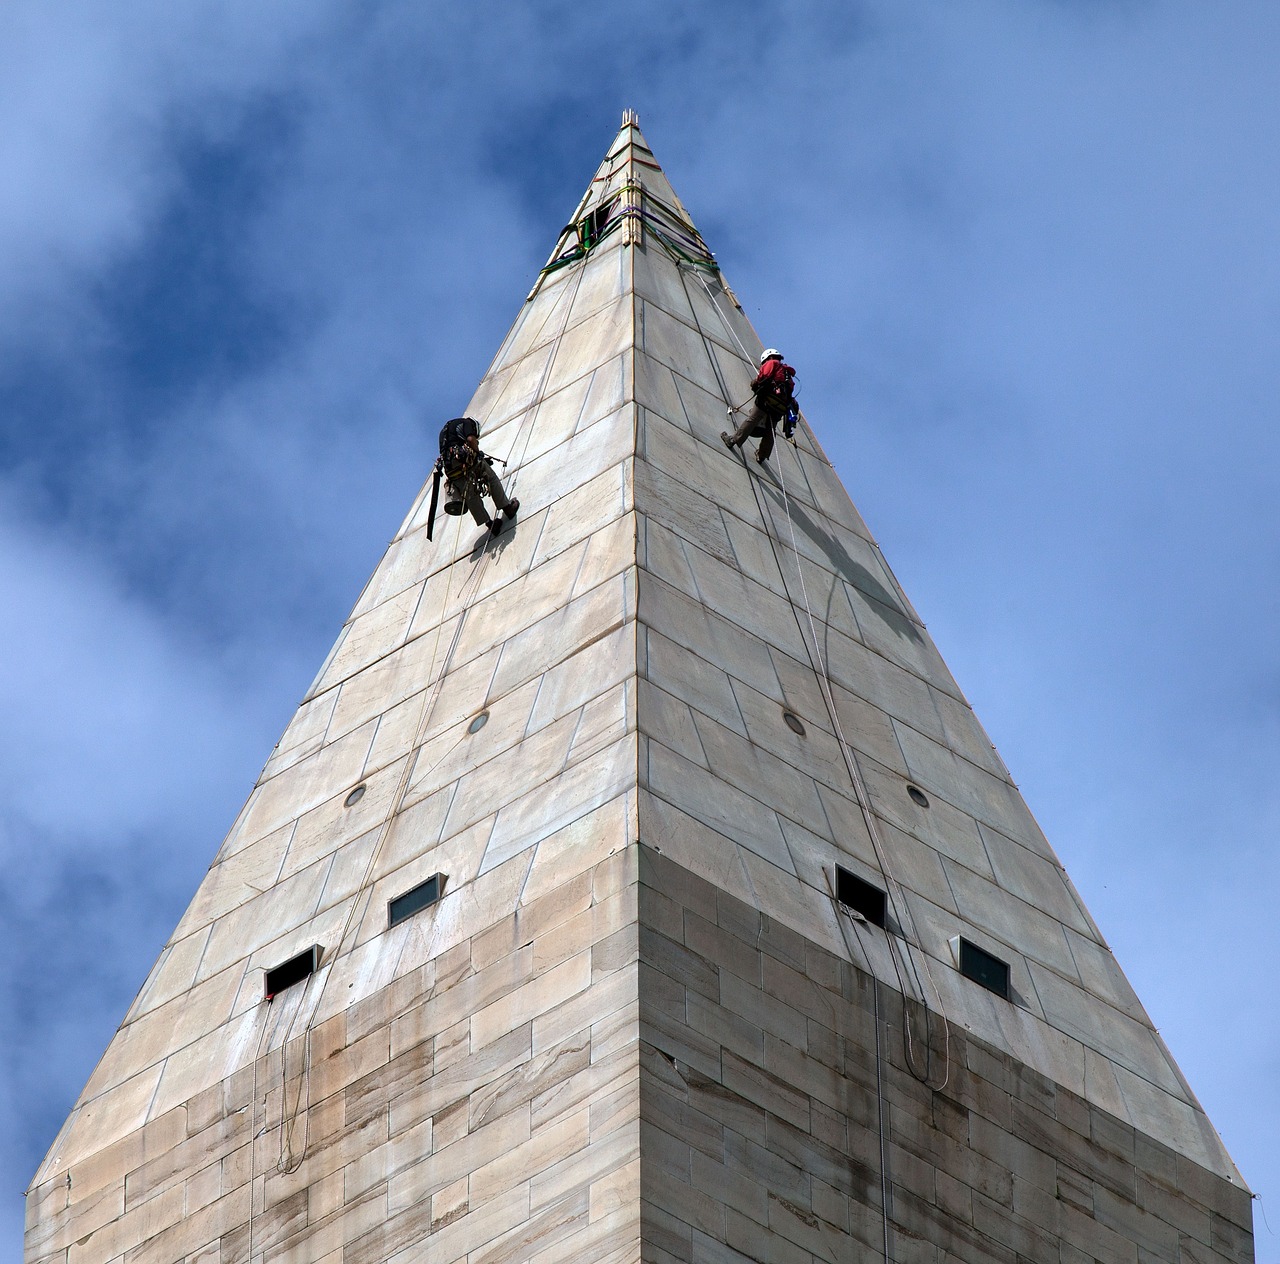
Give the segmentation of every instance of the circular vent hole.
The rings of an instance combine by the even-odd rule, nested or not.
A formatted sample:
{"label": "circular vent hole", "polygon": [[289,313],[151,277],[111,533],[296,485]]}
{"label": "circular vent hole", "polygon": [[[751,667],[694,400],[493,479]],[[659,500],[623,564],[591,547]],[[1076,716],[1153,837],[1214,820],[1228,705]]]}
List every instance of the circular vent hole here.
{"label": "circular vent hole", "polygon": [[485,711],[478,714],[473,718],[468,727],[468,733],[474,734],[484,727],[489,718],[489,713]]}
{"label": "circular vent hole", "polygon": [[783,711],[783,717],[785,722],[790,729],[796,734],[802,736],[806,735],[806,730],[802,721],[793,713],[789,711]]}
{"label": "circular vent hole", "polygon": [[344,801],[344,806],[351,807],[358,803],[364,795],[366,791],[366,785],[362,783],[353,788],[348,794]]}
{"label": "circular vent hole", "polygon": [[907,792],[912,801],[921,807],[926,808],[930,807],[930,802],[927,796],[921,789],[914,785],[909,784],[907,787]]}

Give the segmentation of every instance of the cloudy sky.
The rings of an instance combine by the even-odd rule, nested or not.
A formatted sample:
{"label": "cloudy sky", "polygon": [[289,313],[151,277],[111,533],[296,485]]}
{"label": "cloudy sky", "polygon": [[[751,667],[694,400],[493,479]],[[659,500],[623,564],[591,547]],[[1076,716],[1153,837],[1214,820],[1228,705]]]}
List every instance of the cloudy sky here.
{"label": "cloudy sky", "polygon": [[[131,0],[126,6],[11,0],[0,11],[0,834],[2,1258],[17,1260],[24,1187],[182,909],[430,464],[437,420],[466,401],[629,105],[762,335],[799,367],[807,415],[1243,1172],[1280,1228],[1280,1007],[1277,996],[1280,800],[1280,436],[1279,6],[1143,0],[848,0],[831,3],[366,3]],[[1259,1262],[1280,1261],[1280,1241],[1257,1216]]]}

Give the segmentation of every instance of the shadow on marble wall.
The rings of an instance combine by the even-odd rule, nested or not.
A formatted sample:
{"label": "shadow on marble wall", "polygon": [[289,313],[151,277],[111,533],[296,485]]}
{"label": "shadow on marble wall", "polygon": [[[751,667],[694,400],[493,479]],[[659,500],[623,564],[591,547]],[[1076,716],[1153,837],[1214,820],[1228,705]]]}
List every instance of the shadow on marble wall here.
{"label": "shadow on marble wall", "polygon": [[784,520],[788,509],[794,526],[823,552],[835,573],[871,600],[870,609],[899,637],[921,644],[923,639],[918,629],[902,609],[897,598],[864,566],[853,558],[839,541],[821,528],[793,496],[784,501],[781,488],[773,471],[766,468],[760,474],[766,496],[778,510],[778,521]]}

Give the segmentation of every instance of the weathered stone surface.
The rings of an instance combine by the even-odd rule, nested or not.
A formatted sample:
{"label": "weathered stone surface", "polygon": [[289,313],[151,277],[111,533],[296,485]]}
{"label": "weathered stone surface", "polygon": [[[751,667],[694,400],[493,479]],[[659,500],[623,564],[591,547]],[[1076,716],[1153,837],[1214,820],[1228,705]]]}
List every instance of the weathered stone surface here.
{"label": "weathered stone surface", "polygon": [[[524,508],[497,540],[454,518],[426,540],[429,484],[414,503],[28,1192],[29,1261],[376,1262],[871,1260],[928,1261],[1249,1260],[1250,1199],[1216,1136],[806,424],[763,470],[720,444],[727,403],[744,399],[762,345],[718,273],[681,264],[652,228],[665,215],[695,248],[698,237],[636,128],[624,126],[578,211],[618,199],[613,231],[585,257],[543,274],[468,407]],[[837,865],[886,891],[889,931],[849,920],[832,898]],[[957,971],[960,936],[1009,962],[1013,999],[998,998]],[[317,944],[319,971],[267,1001],[263,972]],[[391,928],[387,904],[438,874],[438,902]]]}
{"label": "weathered stone surface", "polygon": [[[1086,1104],[1082,1134],[1076,1097],[1001,1050],[952,1026],[942,1086],[929,1086],[913,1076],[904,1055],[901,1003],[856,966],[810,943],[805,974],[795,973],[764,951],[756,933],[757,913],[665,857],[643,848],[640,868],[641,1174],[645,1238],[671,1259],[845,1259],[880,1258],[887,1232],[891,1259],[1137,1261],[1251,1257],[1246,1228],[1248,1191],[1141,1136],[1128,1122]],[[699,912],[712,897],[725,911],[713,936]],[[823,989],[818,979],[840,980],[852,968],[851,988]],[[876,1040],[872,988],[879,986],[882,1028]],[[839,1050],[837,1067],[813,1055],[813,1047]],[[752,977],[764,978],[767,989],[750,996]],[[739,1012],[762,1024],[754,1034]]]}

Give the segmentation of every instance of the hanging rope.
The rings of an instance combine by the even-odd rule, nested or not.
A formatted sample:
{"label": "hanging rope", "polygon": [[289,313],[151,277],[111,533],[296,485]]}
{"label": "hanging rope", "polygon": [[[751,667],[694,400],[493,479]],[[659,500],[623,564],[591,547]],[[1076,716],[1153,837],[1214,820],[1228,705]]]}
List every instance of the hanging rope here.
{"label": "hanging rope", "polygon": [[[491,553],[487,551],[462,592],[462,605],[439,674],[435,676],[431,689],[423,691],[423,702],[410,751],[406,757],[394,793],[356,890],[353,894],[331,959],[325,971],[316,1000],[310,1007],[304,1030],[304,1058],[294,1116],[286,1125],[282,1110],[282,1132],[287,1131],[288,1145],[282,1134],[281,1155],[278,1165],[280,1171],[295,1171],[305,1159],[309,1144],[309,1089],[311,1034],[320,1011],[329,980],[335,972],[353,923],[358,926],[357,910],[362,921],[368,901],[361,901],[370,887],[373,873],[395,819],[401,811],[443,682],[451,667],[473,597],[487,568]],[[307,1076],[308,1116],[303,1145],[296,1155],[292,1149],[292,1137],[296,1122],[296,1108],[301,1096],[303,1075]],[[453,570],[451,566],[441,618],[437,628],[428,675],[431,680],[441,632],[446,621]],[[281,1050],[284,1059],[288,1039]]]}
{"label": "hanging rope", "polygon": [[[479,591],[492,554],[488,548],[461,591],[461,608],[438,675],[435,671],[436,656],[449,605],[455,567],[449,566],[441,620],[437,623],[427,675],[434,683],[425,693],[412,745],[358,886],[351,899],[335,949],[304,1027],[302,1064],[292,1111],[287,1111],[287,1047],[298,1015],[296,1011],[282,1046],[282,1110],[280,1148],[276,1169],[282,1173],[297,1171],[309,1150],[311,1038],[329,980],[333,976],[353,924],[358,927],[366,912],[375,868],[410,787],[444,680],[451,669],[473,598]],[[512,493],[536,422],[546,388],[583,280],[581,269],[566,303],[564,316],[540,380],[534,403],[520,419],[512,450],[521,446],[510,485]],[[295,1151],[293,1143],[300,1109],[306,1111],[302,1146]],[[453,745],[420,774],[425,777],[452,752]],[[306,1107],[301,1107],[305,1081]],[[255,1062],[255,1096],[257,1068]]]}
{"label": "hanging rope", "polygon": [[[584,266],[578,272],[572,293],[568,297],[562,322],[541,377],[533,405],[527,409],[519,424],[515,441],[511,448],[514,470],[510,480],[510,489],[514,492],[544,398],[544,393],[566,332],[573,308],[576,303],[586,270]],[[515,452],[516,443],[520,443],[523,434],[523,441],[518,458]]]}
{"label": "hanging rope", "polygon": [[257,1117],[258,1067],[263,1039],[270,1025],[269,1016],[264,1020],[255,1050],[253,1066],[253,1081],[250,1108],[250,1170],[249,1193],[250,1204],[248,1222],[248,1245],[247,1264],[252,1264],[253,1255],[254,1213],[254,1187],[256,1179]]}
{"label": "hanging rope", "polygon": [[[411,780],[416,760],[424,741],[444,679],[450,669],[459,643],[472,598],[479,589],[491,555],[487,549],[479,567],[474,571],[463,589],[463,603],[439,675],[435,677],[432,689],[426,694],[412,746],[391,804],[380,828],[379,836],[349,910],[335,953],[334,963],[340,955],[360,898],[369,884],[369,880],[393,821],[400,811]],[[565,316],[543,373],[536,398],[539,404],[558,351],[581,280],[580,273],[574,292],[566,306]],[[518,426],[515,442],[519,443],[524,432],[523,456],[533,428],[530,423],[526,434],[526,425],[537,412],[537,404],[532,411],[527,409]],[[433,673],[440,635],[447,618],[443,617],[437,625],[428,677]],[[447,613],[453,573],[450,566],[443,609]],[[513,490],[519,471],[518,461],[510,484]],[[312,1012],[318,1012],[324,987]]]}
{"label": "hanging rope", "polygon": [[930,1011],[913,952],[907,955],[926,1013],[925,1068],[923,1072],[916,1069],[912,1046],[911,1020],[904,993],[904,1028],[908,1065],[914,1075],[928,1086],[941,1090],[949,1080],[949,1021],[908,903],[889,863],[856,753],[845,737],[836,707],[829,674],[821,650],[817,627],[808,595],[781,460],[778,464],[779,482],[804,603],[818,669],[817,673],[849,775],[883,876],[889,889],[895,915],[904,929],[910,924],[911,934],[923,963],[925,976],[933,990],[943,1025],[943,1057],[944,1071],[942,1083],[930,1086],[932,1050]]}
{"label": "hanging rope", "polygon": [[[288,1174],[297,1170],[306,1154],[309,1144],[309,1122],[312,1030],[310,1024],[306,1026],[303,1037],[302,1065],[298,1075],[298,1086],[291,1112],[287,1107],[288,1097],[288,1047],[293,1025],[291,1019],[290,1030],[281,1046],[282,1075],[281,1082],[281,1124],[276,1171],[281,1174]],[[304,1135],[301,1150],[295,1153],[293,1143],[305,1081],[307,1103],[304,1115]]]}
{"label": "hanging rope", "polygon": [[[949,1023],[910,909],[890,866],[856,755],[847,740],[840,721],[807,590],[783,473],[779,462],[779,482],[812,642],[806,635],[774,540],[775,530],[767,533],[782,582],[819,686],[878,862],[896,919],[903,932],[907,960],[926,1019],[924,1068],[920,1069],[916,1060],[907,988],[894,947],[894,936],[889,934],[890,956],[904,1001],[904,1053],[910,1073],[927,1086],[939,1092],[949,1080]],[[933,1084],[932,1064],[931,1009],[913,948],[921,954],[925,975],[934,993],[943,1025],[943,1074],[940,1084]],[[693,305],[681,268],[676,266],[696,326],[726,407],[732,412],[734,407],[707,335]],[[718,305],[710,287],[706,287],[712,306],[749,365],[752,359]],[[751,486],[762,520],[772,525],[773,518],[752,477]],[[794,445],[798,465],[800,460],[798,445]]]}
{"label": "hanging rope", "polygon": [[886,1264],[890,1261],[889,1165],[887,1113],[883,1087],[882,1066],[883,1062],[878,980],[869,955],[858,928],[858,922],[866,919],[846,906],[840,904],[830,872],[824,867],[824,874],[840,928],[841,937],[851,964],[857,965],[844,925],[846,920],[852,923],[859,950],[872,984],[877,1105],[877,1123],[879,1143],[879,1171],[882,1206],[883,1258]]}

